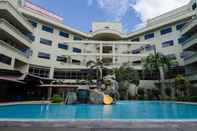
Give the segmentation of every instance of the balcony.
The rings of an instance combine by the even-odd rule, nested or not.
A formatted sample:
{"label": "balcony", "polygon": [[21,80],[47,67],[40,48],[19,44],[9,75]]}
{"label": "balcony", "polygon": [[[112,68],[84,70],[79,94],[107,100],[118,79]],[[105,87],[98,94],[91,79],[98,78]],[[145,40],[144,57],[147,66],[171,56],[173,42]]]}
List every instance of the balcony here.
{"label": "balcony", "polygon": [[197,26],[197,17],[194,17],[191,21],[186,24],[181,30],[181,35],[183,35],[194,32],[196,30]]}
{"label": "balcony", "polygon": [[3,40],[10,39],[16,42],[17,43],[21,43],[17,45],[21,46],[28,47],[29,49],[31,41],[28,37],[24,35],[17,29],[12,25],[9,23],[4,19],[0,19],[0,39]]}
{"label": "balcony", "polygon": [[196,81],[197,79],[197,72],[196,71],[190,74],[186,74],[188,75],[186,76],[188,80],[192,81]]}
{"label": "balcony", "polygon": [[8,21],[17,28],[21,30],[21,31],[25,33],[26,32],[32,32],[33,28],[29,22],[28,24],[28,22],[24,16],[16,9],[20,7],[15,7],[18,5],[16,5],[11,2],[13,0],[0,0],[0,18],[6,19]]}
{"label": "balcony", "polygon": [[20,51],[19,49],[15,48],[9,44],[1,40],[0,41],[0,52],[2,52],[6,54],[9,54],[9,56],[13,57],[26,63],[28,63],[28,58],[29,58],[31,54],[30,50],[29,50],[25,52]]}
{"label": "balcony", "polygon": [[197,53],[194,54],[190,56],[185,58],[184,61],[185,65],[189,65],[194,63],[197,62]]}
{"label": "balcony", "polygon": [[188,51],[197,51],[197,34],[194,35],[182,43],[183,47],[183,50]]}

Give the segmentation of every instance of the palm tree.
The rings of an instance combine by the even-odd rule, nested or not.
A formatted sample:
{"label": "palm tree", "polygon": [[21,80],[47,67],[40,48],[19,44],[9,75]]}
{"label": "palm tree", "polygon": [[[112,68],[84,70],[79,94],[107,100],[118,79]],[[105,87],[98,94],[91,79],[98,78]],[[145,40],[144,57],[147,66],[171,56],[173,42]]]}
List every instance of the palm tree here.
{"label": "palm tree", "polygon": [[95,61],[88,61],[86,65],[88,65],[86,66],[93,70],[96,69],[97,73],[97,79],[98,79],[102,80],[103,78],[103,74],[104,64],[102,60],[97,59],[96,63]]}
{"label": "palm tree", "polygon": [[164,93],[164,89],[165,87],[163,82],[165,79],[165,72],[167,72],[169,68],[170,67],[177,64],[177,62],[164,55],[160,53],[154,53],[156,54],[151,54],[144,59],[144,69],[151,72],[151,73],[154,72],[159,72],[160,78],[159,80],[161,81],[161,87],[163,91],[162,90],[162,95],[166,94]]}

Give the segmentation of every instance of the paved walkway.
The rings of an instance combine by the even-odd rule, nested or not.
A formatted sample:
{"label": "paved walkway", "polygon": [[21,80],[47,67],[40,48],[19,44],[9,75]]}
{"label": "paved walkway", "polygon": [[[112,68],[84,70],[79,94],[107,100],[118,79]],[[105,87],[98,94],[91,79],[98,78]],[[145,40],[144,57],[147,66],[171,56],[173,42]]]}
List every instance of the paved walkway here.
{"label": "paved walkway", "polygon": [[64,121],[54,122],[50,121],[36,122],[21,122],[11,121],[13,122],[5,121],[1,121],[0,124],[0,131],[197,131],[197,122],[195,121],[186,122],[182,121],[178,122],[150,122],[146,121],[142,122],[136,121]]}

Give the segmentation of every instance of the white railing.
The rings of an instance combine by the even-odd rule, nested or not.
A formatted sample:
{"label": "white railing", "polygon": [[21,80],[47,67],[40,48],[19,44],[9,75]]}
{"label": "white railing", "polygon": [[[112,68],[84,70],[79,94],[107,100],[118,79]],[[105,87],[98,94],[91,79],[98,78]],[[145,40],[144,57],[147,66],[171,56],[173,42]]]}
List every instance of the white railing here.
{"label": "white railing", "polygon": [[0,19],[0,23],[6,24],[8,27],[9,28],[12,30],[14,30],[16,33],[17,34],[19,35],[24,39],[30,43],[31,43],[31,41],[28,37],[23,34],[21,33],[23,32],[21,32],[15,27],[8,22],[4,19]]}
{"label": "white railing", "polygon": [[28,52],[23,52],[16,48],[5,42],[1,40],[0,39],[0,44],[1,44],[7,47],[12,50],[16,53],[24,57],[29,58],[30,57],[30,53]]}

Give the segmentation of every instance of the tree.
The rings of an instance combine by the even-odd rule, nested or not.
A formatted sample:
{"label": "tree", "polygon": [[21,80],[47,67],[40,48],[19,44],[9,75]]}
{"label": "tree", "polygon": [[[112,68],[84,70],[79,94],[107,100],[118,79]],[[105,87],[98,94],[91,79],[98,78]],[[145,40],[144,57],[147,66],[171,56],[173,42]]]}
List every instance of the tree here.
{"label": "tree", "polygon": [[128,93],[129,85],[132,83],[136,85],[137,86],[139,85],[139,81],[140,79],[138,71],[133,69],[134,68],[131,68],[129,64],[125,63],[127,64],[122,64],[124,65],[119,68],[114,69],[114,73],[117,81],[119,84],[119,92],[122,99],[128,99],[129,91]]}
{"label": "tree", "polygon": [[186,94],[188,97],[189,93],[189,89],[191,86],[191,85],[190,81],[185,78],[185,77],[181,75],[177,75],[177,77],[175,79],[175,85],[177,93],[177,95],[182,96],[180,97],[185,97]]}
{"label": "tree", "polygon": [[150,71],[151,73],[154,72],[159,72],[160,78],[159,80],[161,81],[162,95],[165,95],[164,90],[165,87],[163,82],[165,79],[165,72],[167,72],[170,66],[171,67],[178,64],[177,63],[177,62],[164,55],[160,53],[154,53],[156,54],[151,54],[148,56],[143,60],[144,62],[144,68],[146,71]]}
{"label": "tree", "polygon": [[92,70],[96,69],[97,73],[96,72],[97,76],[97,79],[102,80],[103,80],[103,74],[104,64],[102,60],[97,59],[96,63],[95,61],[88,61],[86,65],[88,66],[86,67],[88,67]]}

